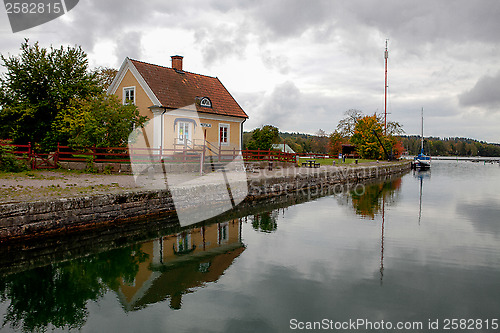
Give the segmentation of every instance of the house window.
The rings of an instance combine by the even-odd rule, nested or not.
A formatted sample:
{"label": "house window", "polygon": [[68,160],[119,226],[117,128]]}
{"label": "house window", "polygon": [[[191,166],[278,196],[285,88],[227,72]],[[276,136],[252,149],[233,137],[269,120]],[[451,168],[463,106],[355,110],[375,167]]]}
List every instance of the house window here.
{"label": "house window", "polygon": [[178,143],[181,144],[188,144],[190,140],[190,124],[187,122],[178,122]]}
{"label": "house window", "polygon": [[212,106],[212,104],[209,98],[205,97],[201,99],[200,104],[200,105],[204,107],[208,107],[211,108]]}
{"label": "house window", "polygon": [[219,245],[225,243],[229,240],[229,226],[228,222],[224,222],[226,223],[219,223],[218,226],[218,243]]}
{"label": "house window", "polygon": [[188,252],[194,249],[195,247],[192,243],[191,234],[186,232],[184,232],[178,234],[174,249],[175,253],[183,253]]}
{"label": "house window", "polygon": [[131,104],[135,104],[135,87],[125,87],[123,90],[123,104],[126,105]]}
{"label": "house window", "polygon": [[219,124],[219,141],[220,145],[229,145],[229,124]]}

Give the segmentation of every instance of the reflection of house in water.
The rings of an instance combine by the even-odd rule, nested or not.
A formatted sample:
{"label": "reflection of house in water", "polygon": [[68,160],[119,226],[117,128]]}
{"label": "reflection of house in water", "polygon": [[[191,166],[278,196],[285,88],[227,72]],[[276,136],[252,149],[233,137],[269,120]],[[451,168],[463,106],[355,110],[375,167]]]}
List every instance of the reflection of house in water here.
{"label": "reflection of house in water", "polygon": [[225,270],[230,267],[236,257],[242,253],[245,248],[241,241],[241,224],[239,220],[234,220],[223,223],[217,223],[188,230],[179,233],[166,236],[159,239],[142,244],[141,249],[150,257],[139,265],[139,270],[134,281],[130,285],[120,280],[120,286],[117,292],[126,310],[134,310],[139,309],[147,305],[159,302],[169,298],[171,308],[180,309],[182,294],[193,292],[193,288],[204,286],[208,282],[215,282],[223,275]]}

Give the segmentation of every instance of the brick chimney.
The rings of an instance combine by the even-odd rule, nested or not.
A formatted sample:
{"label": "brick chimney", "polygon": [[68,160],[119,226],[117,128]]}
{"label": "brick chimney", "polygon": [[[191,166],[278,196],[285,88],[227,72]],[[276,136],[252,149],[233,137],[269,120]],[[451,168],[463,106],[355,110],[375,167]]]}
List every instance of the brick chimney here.
{"label": "brick chimney", "polygon": [[177,70],[181,71],[183,70],[182,65],[183,60],[183,56],[175,55],[173,56],[171,56],[172,66],[172,68]]}

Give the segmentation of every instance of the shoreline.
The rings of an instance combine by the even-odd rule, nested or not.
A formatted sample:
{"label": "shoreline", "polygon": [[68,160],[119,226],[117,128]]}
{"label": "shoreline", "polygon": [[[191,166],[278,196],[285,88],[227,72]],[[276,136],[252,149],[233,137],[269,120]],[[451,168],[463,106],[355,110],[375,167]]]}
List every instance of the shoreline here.
{"label": "shoreline", "polygon": [[[102,174],[88,173],[77,171],[71,171],[63,169],[46,169],[44,170],[29,171],[18,173],[0,173],[0,205],[27,202],[50,201],[98,195],[115,194],[125,193],[133,191],[141,191],[141,187],[135,184],[133,175],[128,173]],[[335,167],[331,166],[323,166],[318,169],[302,168],[298,167],[285,169],[289,172],[292,171],[298,174],[305,174],[317,171],[330,170],[336,168],[350,168],[389,164],[386,162],[368,162],[370,163],[350,164],[339,164]],[[282,174],[284,169],[276,168],[273,170],[261,169],[257,172],[248,172],[248,176],[251,180],[257,177],[271,177]]]}
{"label": "shoreline", "polygon": [[[114,186],[115,191],[88,195],[81,195],[65,198],[58,198],[46,197],[46,200],[33,201],[3,202],[0,207],[0,242],[11,239],[32,238],[52,234],[65,233],[92,228],[116,222],[125,223],[148,217],[171,216],[176,214],[174,203],[168,190],[156,190],[144,191],[139,188]],[[259,172],[247,174],[248,194],[242,204],[262,202],[270,198],[298,192],[311,196],[328,191],[335,191],[337,186],[348,183],[354,184],[389,174],[403,173],[410,170],[410,162],[383,162],[366,165],[348,166],[322,167],[317,169],[299,168],[278,169],[271,171],[264,169]],[[209,196],[212,184],[203,184],[203,189]],[[134,177],[129,175],[128,181]],[[119,177],[128,177],[121,174]]]}
{"label": "shoreline", "polygon": [[[298,204],[323,197],[332,193],[319,193],[315,196],[303,195],[299,192],[272,197],[262,201],[247,201],[240,204],[238,208],[224,213],[218,216],[199,223],[183,227],[179,225],[175,215],[155,217],[137,220],[131,223],[117,221],[99,225],[94,228],[80,229],[76,232],[54,233],[43,237],[21,238],[15,238],[11,240],[2,240],[0,248],[0,275],[12,274],[35,268],[76,258],[80,258],[115,249],[133,245],[139,242],[144,242],[195,228],[209,225],[213,223],[238,219],[242,221],[249,215],[263,214],[271,210],[282,209]],[[363,182],[368,186],[371,184],[398,178],[400,174],[392,174]],[[342,193],[348,192],[353,187],[345,184]]]}

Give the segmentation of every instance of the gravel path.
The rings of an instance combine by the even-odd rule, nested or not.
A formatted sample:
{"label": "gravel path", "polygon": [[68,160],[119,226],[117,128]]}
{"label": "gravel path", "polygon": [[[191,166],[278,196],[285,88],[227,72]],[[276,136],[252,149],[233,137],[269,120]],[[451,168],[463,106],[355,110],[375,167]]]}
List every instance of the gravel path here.
{"label": "gravel path", "polygon": [[47,171],[33,171],[16,174],[14,173],[0,174],[0,203],[28,201],[51,200],[58,198],[80,196],[85,196],[98,194],[113,193],[138,189],[132,175],[111,175],[91,174],[72,172],[63,170]]}
{"label": "gravel path", "polygon": [[[41,201],[80,196],[84,196],[113,193],[117,193],[127,191],[142,190],[143,188],[136,185],[133,176],[124,174],[119,175],[115,174],[110,175],[82,173],[64,170],[39,170],[20,173],[0,173],[0,204],[29,201]],[[248,179],[266,177],[286,174],[289,175],[305,174],[313,172],[319,172],[321,169],[301,168],[291,168],[287,169],[274,169],[273,171],[263,170],[256,172],[247,172]],[[189,180],[197,176],[193,174],[188,174],[184,175],[176,175],[178,181],[182,181],[186,176]],[[322,166],[321,171],[337,168],[330,166]],[[358,166],[374,165],[376,163],[360,163]],[[355,167],[353,164],[348,166],[340,166],[340,168],[349,167]],[[379,165],[386,164],[382,161]]]}

